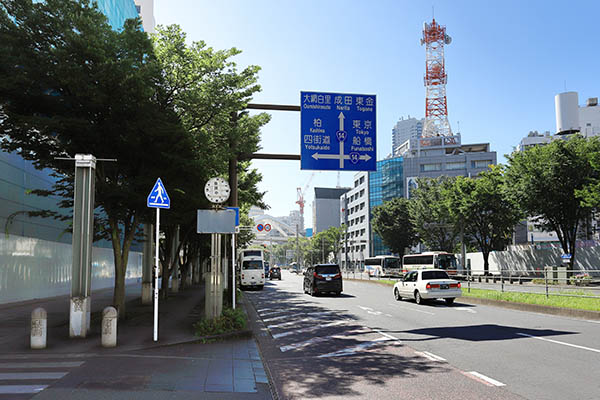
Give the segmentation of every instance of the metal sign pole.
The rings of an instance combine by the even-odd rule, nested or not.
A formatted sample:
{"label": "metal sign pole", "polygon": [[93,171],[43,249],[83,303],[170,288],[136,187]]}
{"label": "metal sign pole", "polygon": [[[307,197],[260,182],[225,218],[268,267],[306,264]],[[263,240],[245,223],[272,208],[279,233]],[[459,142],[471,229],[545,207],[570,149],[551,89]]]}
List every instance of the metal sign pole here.
{"label": "metal sign pole", "polygon": [[232,234],[232,283],[231,287],[232,291],[232,307],[235,311],[236,305],[236,253],[235,238],[235,234],[236,233]]}
{"label": "metal sign pole", "polygon": [[155,251],[155,266],[154,289],[154,325],[153,340],[158,342],[158,290],[159,260],[159,243],[160,221],[160,208],[156,208],[156,228]]}

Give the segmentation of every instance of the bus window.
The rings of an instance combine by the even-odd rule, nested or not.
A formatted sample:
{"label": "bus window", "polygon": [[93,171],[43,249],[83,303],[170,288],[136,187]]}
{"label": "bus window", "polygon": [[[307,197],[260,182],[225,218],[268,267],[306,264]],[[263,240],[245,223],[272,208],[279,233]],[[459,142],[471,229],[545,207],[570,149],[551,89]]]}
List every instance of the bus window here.
{"label": "bus window", "polygon": [[263,269],[263,262],[259,260],[245,260],[247,261],[243,261],[242,269],[245,270],[259,270]]}

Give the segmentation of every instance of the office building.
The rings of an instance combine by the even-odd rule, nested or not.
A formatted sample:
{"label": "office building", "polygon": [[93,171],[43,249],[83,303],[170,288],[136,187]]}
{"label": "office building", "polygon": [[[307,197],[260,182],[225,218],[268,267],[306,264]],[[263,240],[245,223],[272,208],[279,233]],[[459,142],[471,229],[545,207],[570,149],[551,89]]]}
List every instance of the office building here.
{"label": "office building", "polygon": [[395,149],[405,142],[410,139],[417,139],[422,137],[422,133],[423,129],[424,119],[417,119],[409,115],[408,118],[401,117],[392,130],[392,152],[396,156]]}
{"label": "office building", "polygon": [[317,234],[326,230],[331,227],[340,227],[340,197],[345,193],[351,189],[349,188],[324,188],[314,187],[315,195],[313,203],[313,234]]}
{"label": "office building", "polygon": [[150,34],[155,32],[156,23],[154,15],[154,0],[134,0],[135,6],[137,12],[141,18],[144,31]]}
{"label": "office building", "polygon": [[342,267],[345,269],[352,269],[356,268],[361,269],[364,267],[364,259],[369,256],[370,242],[370,223],[369,200],[369,172],[360,172],[354,175],[354,186],[340,197],[340,223],[346,227],[344,241],[339,259]]}

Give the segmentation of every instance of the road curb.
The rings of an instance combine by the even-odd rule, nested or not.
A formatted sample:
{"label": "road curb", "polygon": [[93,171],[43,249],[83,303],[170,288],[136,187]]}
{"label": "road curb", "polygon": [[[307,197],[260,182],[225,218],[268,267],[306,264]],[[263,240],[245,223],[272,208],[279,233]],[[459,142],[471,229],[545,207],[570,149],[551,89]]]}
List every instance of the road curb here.
{"label": "road curb", "polygon": [[485,299],[472,297],[462,296],[459,301],[472,304],[486,305],[511,309],[522,311],[527,311],[547,314],[575,318],[593,320],[600,320],[600,311],[582,310],[549,306],[523,303],[511,302],[500,300]]}
{"label": "road curb", "polygon": [[[594,320],[600,320],[600,311],[582,310],[549,306],[505,301],[501,300],[484,299],[473,297],[461,296],[459,301],[466,303],[492,306],[517,310],[522,311],[526,311],[581,319]],[[374,281],[360,279],[346,278],[346,280],[358,282],[362,282],[392,287],[393,285],[385,283]]]}

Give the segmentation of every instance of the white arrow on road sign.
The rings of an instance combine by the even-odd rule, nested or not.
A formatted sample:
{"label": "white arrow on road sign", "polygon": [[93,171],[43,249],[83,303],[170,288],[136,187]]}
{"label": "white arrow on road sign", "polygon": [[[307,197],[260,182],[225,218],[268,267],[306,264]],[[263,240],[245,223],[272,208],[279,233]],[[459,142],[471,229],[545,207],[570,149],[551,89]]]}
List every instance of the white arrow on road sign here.
{"label": "white arrow on road sign", "polygon": [[[351,156],[342,154],[341,155],[335,154],[319,154],[318,152],[310,156],[316,160],[321,159],[340,159],[340,157],[344,157],[341,159],[351,159]],[[362,161],[367,161],[371,159],[372,157],[367,154],[368,155],[361,155],[357,158]]]}

